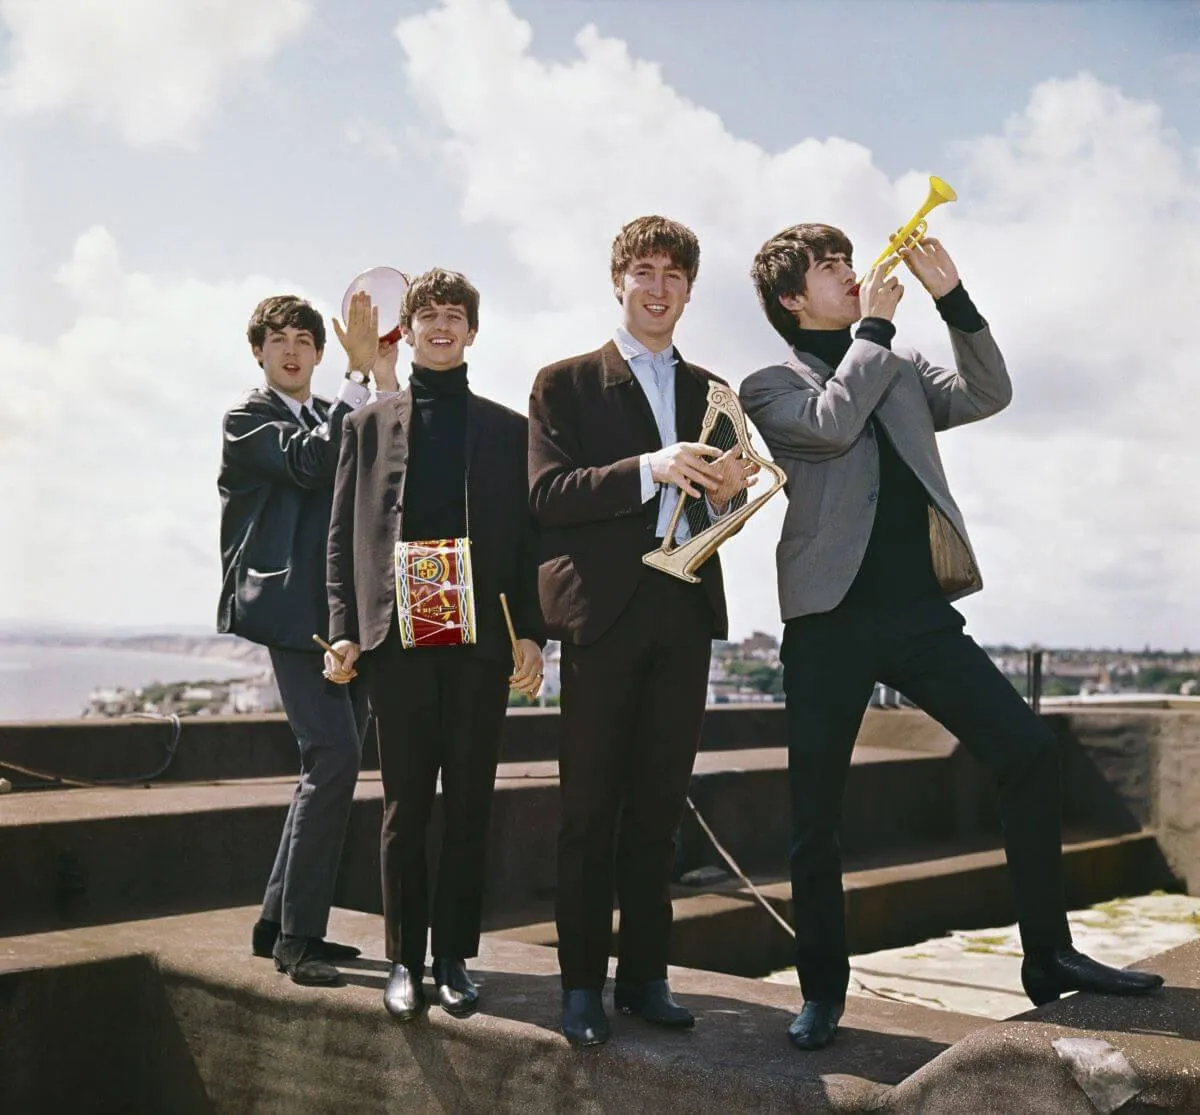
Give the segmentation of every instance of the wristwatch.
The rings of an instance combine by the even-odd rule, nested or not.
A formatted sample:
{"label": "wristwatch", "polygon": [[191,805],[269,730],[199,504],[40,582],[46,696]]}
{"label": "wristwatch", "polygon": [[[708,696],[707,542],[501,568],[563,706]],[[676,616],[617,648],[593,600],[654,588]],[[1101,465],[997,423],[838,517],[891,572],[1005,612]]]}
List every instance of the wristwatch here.
{"label": "wristwatch", "polygon": [[346,378],[361,386],[367,386],[370,374],[369,370],[365,371],[354,369],[349,369],[346,374]]}

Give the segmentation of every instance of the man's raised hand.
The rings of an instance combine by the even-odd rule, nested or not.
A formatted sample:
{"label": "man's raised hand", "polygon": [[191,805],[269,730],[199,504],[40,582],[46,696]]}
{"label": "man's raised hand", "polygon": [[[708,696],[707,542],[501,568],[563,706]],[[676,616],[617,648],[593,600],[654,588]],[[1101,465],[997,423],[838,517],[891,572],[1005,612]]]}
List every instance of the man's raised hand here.
{"label": "man's raised hand", "polygon": [[908,268],[933,298],[938,299],[947,294],[957,286],[960,280],[955,264],[939,240],[925,236],[910,247],[901,249],[900,254]]}
{"label": "man's raised hand", "polygon": [[335,317],[332,322],[334,330],[348,357],[350,370],[369,372],[375,363],[379,345],[378,320],[378,308],[373,306],[369,294],[365,291],[358,291],[352,296],[345,326]]}

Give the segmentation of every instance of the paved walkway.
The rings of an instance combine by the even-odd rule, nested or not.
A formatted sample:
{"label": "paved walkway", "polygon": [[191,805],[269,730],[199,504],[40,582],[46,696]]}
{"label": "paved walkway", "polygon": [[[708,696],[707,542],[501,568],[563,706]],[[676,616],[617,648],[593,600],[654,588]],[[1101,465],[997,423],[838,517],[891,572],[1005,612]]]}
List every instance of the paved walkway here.
{"label": "paved walkway", "polygon": [[[1030,1008],[1020,985],[1020,943],[1015,925],[991,929],[960,931],[916,945],[855,956],[852,961],[851,993],[996,1019],[1007,1019]],[[1123,967],[1200,937],[1200,897],[1155,893],[1147,896],[1109,901],[1068,915],[1076,947],[1099,961]],[[794,985],[795,971],[788,970],[766,977],[771,981]]]}

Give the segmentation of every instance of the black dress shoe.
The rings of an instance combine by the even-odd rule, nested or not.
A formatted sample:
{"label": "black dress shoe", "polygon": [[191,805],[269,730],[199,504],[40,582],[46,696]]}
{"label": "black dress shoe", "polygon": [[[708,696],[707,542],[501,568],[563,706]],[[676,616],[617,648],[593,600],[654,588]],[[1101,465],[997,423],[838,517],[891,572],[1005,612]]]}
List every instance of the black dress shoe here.
{"label": "black dress shoe", "polygon": [[[273,956],[275,945],[281,931],[281,923],[260,918],[252,929],[252,954],[257,957],[268,958]],[[323,954],[323,959],[332,964],[337,962],[355,959],[361,955],[361,950],[355,947],[319,939],[313,939],[317,950]]]}
{"label": "black dress shoe", "polygon": [[603,1008],[601,992],[595,990],[576,989],[563,991],[561,1032],[575,1048],[604,1044],[610,1037],[610,1027]]}
{"label": "black dress shoe", "polygon": [[419,969],[411,969],[399,963],[393,963],[384,993],[384,1004],[389,1013],[400,1021],[409,1021],[415,1018],[425,1009],[426,1001],[422,983],[423,971]]}
{"label": "black dress shoe", "polygon": [[274,948],[273,957],[277,971],[287,974],[296,984],[318,986],[340,984],[342,974],[326,961],[318,946],[318,939],[280,935]]}
{"label": "black dress shoe", "polygon": [[816,1050],[826,1047],[833,1041],[837,1031],[838,1022],[844,1011],[844,1001],[812,1000],[805,1003],[799,1015],[794,1018],[788,1029],[788,1038],[795,1047],[805,1050]]}
{"label": "black dress shoe", "polygon": [[1023,961],[1021,974],[1024,991],[1035,1005],[1040,1006],[1058,999],[1062,994],[1073,991],[1086,991],[1103,994],[1124,995],[1145,995],[1163,986],[1163,978],[1157,974],[1120,969],[1102,964],[1068,946],[1060,949],[1031,951]]}
{"label": "black dress shoe", "polygon": [[477,1008],[479,996],[477,987],[468,974],[463,960],[434,958],[432,972],[437,991],[439,1002],[443,1009],[452,1015],[462,1017],[470,1014]]}
{"label": "black dress shoe", "polygon": [[694,1026],[695,1019],[690,1010],[675,1001],[666,978],[639,983],[617,982],[614,988],[614,1005],[622,1014],[637,1015],[650,1022],[669,1027],[688,1028]]}

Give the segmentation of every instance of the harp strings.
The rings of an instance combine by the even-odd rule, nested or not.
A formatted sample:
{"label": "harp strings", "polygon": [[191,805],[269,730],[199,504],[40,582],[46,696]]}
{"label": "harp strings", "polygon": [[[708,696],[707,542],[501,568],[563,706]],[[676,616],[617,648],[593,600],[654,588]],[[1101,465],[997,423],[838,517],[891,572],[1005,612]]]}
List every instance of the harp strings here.
{"label": "harp strings", "polygon": [[[716,421],[706,442],[722,453],[741,445],[735,425],[724,411],[718,409]],[[681,492],[684,503],[685,514],[697,501],[697,497],[693,497]],[[703,503],[704,496],[698,498]]]}

